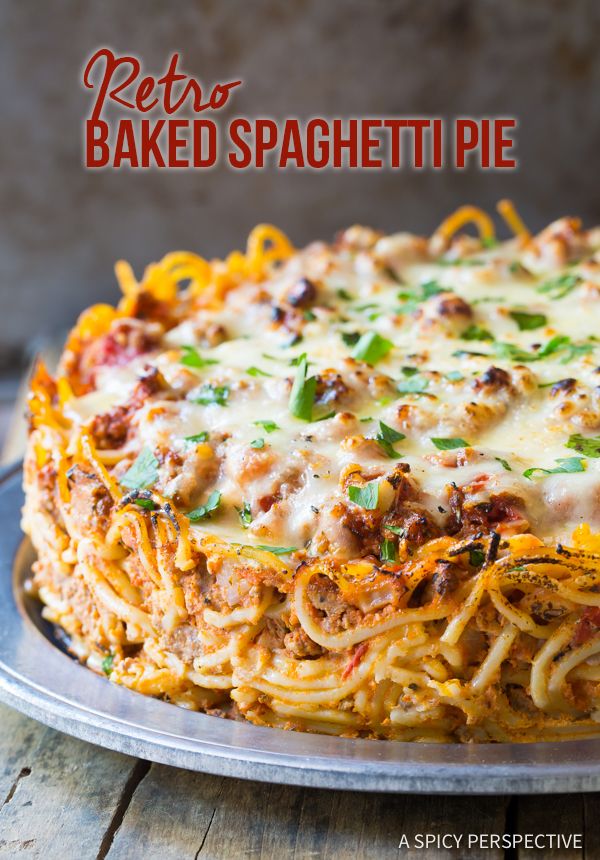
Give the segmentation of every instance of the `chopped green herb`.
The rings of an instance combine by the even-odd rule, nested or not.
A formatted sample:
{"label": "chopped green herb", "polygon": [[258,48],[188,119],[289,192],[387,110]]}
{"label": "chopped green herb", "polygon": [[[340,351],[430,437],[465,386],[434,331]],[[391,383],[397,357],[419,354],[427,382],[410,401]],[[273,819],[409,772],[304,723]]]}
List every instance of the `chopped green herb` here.
{"label": "chopped green herb", "polygon": [[492,249],[496,247],[500,244],[497,238],[490,236],[482,237],[480,241],[483,246],[488,249]]}
{"label": "chopped green herb", "polygon": [[581,356],[589,354],[593,351],[596,345],[591,343],[585,343],[581,344],[571,344],[567,345],[567,354],[561,359],[560,364],[567,364],[572,360]]}
{"label": "chopped green herb", "polygon": [[421,376],[414,376],[408,379],[397,382],[397,391],[401,394],[421,394],[429,387],[429,379]]}
{"label": "chopped green herb", "polygon": [[559,458],[555,461],[560,465],[551,469],[547,469],[539,467],[529,468],[523,472],[524,477],[530,479],[534,473],[539,472],[546,474],[576,473],[585,471],[584,460],[578,457],[572,457],[568,458]]}
{"label": "chopped green herb", "polygon": [[209,431],[202,431],[202,432],[192,435],[184,437],[184,441],[191,443],[202,443],[207,441],[209,437]]}
{"label": "chopped green herb", "polygon": [[351,501],[363,508],[367,510],[373,510],[377,508],[379,497],[379,485],[377,479],[362,486],[350,485],[348,488],[348,495]]}
{"label": "chopped green herb", "polygon": [[410,377],[414,376],[419,372],[417,367],[405,366],[401,368],[401,370],[402,374],[406,377]]}
{"label": "chopped green herb", "polygon": [[198,393],[195,397],[191,398],[194,403],[202,405],[207,405],[216,404],[222,406],[226,406],[230,391],[229,387],[225,386],[217,386],[210,384],[205,384],[200,389]]}
{"label": "chopped green herb", "polygon": [[303,311],[303,319],[306,321],[313,321],[317,320],[317,316],[316,315],[312,310],[307,309]]}
{"label": "chopped green herb", "polygon": [[341,334],[342,339],[346,346],[352,347],[356,345],[360,339],[360,332],[345,332]]}
{"label": "chopped green herb", "polygon": [[485,560],[485,553],[480,549],[471,549],[469,552],[469,564],[474,567],[481,567]]}
{"label": "chopped green herb", "polygon": [[[568,357],[560,363],[564,363],[574,357],[574,352],[582,349],[572,344],[570,338],[564,335],[556,335],[547,342],[541,349],[536,352],[528,352],[515,344],[500,342],[495,344],[494,348],[496,353],[500,357],[505,358],[519,362],[532,362],[540,360],[565,349],[569,350]],[[594,347],[586,344],[583,348],[585,352],[589,352]]]}
{"label": "chopped green herb", "polygon": [[275,546],[261,545],[257,545],[253,548],[263,551],[270,552],[276,555],[284,555],[292,553],[298,551],[296,547],[285,547]]}
{"label": "chopped green herb", "polygon": [[441,286],[437,280],[431,279],[421,284],[420,287],[422,300],[425,300],[439,294],[452,291],[447,288]]}
{"label": "chopped green herb", "polygon": [[271,433],[281,429],[274,421],[266,419],[268,420],[257,420],[253,422],[253,425],[262,427],[267,433]]}
{"label": "chopped green herb", "polygon": [[483,357],[490,358],[489,353],[485,353],[474,351],[464,350],[460,349],[456,350],[452,353],[452,357],[456,357],[460,358],[465,357]]}
{"label": "chopped green herb", "polygon": [[572,274],[564,274],[556,278],[549,280],[538,287],[537,291],[543,294],[547,294],[552,300],[556,300],[561,299],[574,290],[583,280],[580,276]]}
{"label": "chopped green herb", "polygon": [[334,417],[337,413],[333,410],[321,415],[313,416],[313,420],[317,422],[327,420]]}
{"label": "chopped green herb", "polygon": [[271,377],[271,374],[255,366],[250,367],[245,370],[247,374],[253,377],[263,376],[264,377]]}
{"label": "chopped green herb", "polygon": [[182,346],[182,356],[180,360],[180,363],[186,366],[196,368],[202,368],[206,366],[218,364],[218,361],[211,359],[206,359],[202,357],[194,346]]}
{"label": "chopped green herb", "polygon": [[469,447],[469,443],[463,439],[458,437],[431,437],[431,441],[438,450],[449,450],[467,447]]}
{"label": "chopped green herb", "polygon": [[158,479],[158,461],[153,454],[151,450],[147,448],[143,448],[131,466],[120,480],[121,485],[130,489],[145,489],[155,484]]}
{"label": "chopped green herb", "polygon": [[523,331],[534,330],[542,327],[547,324],[547,317],[543,314],[539,313],[533,314],[514,310],[516,311],[510,311],[510,317],[517,323],[519,330]]}
{"label": "chopped green herb", "polygon": [[289,402],[289,409],[292,415],[301,420],[308,421],[312,421],[312,414],[316,390],[317,381],[315,377],[306,378],[308,364],[305,354],[300,357],[296,374],[290,395]]}
{"label": "chopped green herb", "polygon": [[244,502],[242,509],[236,509],[238,513],[242,527],[247,528],[252,522],[252,516],[251,507],[248,502]]}
{"label": "chopped green herb", "polygon": [[337,296],[341,299],[346,301],[350,301],[354,298],[353,297],[346,289],[342,288],[341,288],[337,290]]}
{"label": "chopped green herb", "polygon": [[439,258],[435,261],[438,266],[477,266],[484,265],[486,261],[475,258],[457,258],[453,259]]}
{"label": "chopped green herb", "polygon": [[572,434],[566,444],[566,447],[574,450],[588,457],[595,458],[600,458],[600,436],[590,437],[585,437],[580,434]]}
{"label": "chopped green herb", "polygon": [[495,457],[495,460],[499,462],[506,471],[512,471],[512,469],[509,463],[504,459],[499,457]]}
{"label": "chopped green herb", "polygon": [[380,558],[382,562],[392,563],[396,561],[396,547],[394,541],[390,539],[384,539],[380,545]]}
{"label": "chopped green herb", "polygon": [[205,505],[200,506],[188,513],[187,516],[190,521],[195,522],[199,521],[203,519],[209,518],[211,513],[215,511],[219,506],[221,498],[221,493],[216,490],[211,492]]}
{"label": "chopped green herb", "polygon": [[379,446],[389,458],[396,459],[402,456],[396,452],[393,447],[394,444],[406,438],[405,434],[399,432],[380,421],[379,424],[379,431],[376,437],[376,440]]}
{"label": "chopped green herb", "polygon": [[353,350],[352,357],[358,360],[361,360],[371,365],[375,364],[387,355],[393,347],[393,343],[382,337],[376,332],[365,332],[360,338]]}
{"label": "chopped green herb", "polygon": [[135,504],[144,509],[149,510],[155,510],[156,506],[155,502],[151,499],[138,498],[134,500]]}
{"label": "chopped green herb", "polygon": [[250,446],[254,449],[260,449],[264,448],[265,444],[265,442],[263,438],[257,438],[250,443]]}
{"label": "chopped green herb", "polygon": [[101,667],[103,672],[109,677],[113,669],[114,655],[110,654],[102,659]]}
{"label": "chopped green herb", "polygon": [[404,539],[406,535],[406,529],[402,527],[394,526],[385,524],[385,529],[397,535],[402,539]]}
{"label": "chopped green herb", "polygon": [[465,378],[460,371],[451,371],[445,374],[446,378],[450,381],[461,381]]}
{"label": "chopped green herb", "polygon": [[469,341],[493,341],[494,339],[493,335],[485,328],[472,324],[461,334],[461,339]]}

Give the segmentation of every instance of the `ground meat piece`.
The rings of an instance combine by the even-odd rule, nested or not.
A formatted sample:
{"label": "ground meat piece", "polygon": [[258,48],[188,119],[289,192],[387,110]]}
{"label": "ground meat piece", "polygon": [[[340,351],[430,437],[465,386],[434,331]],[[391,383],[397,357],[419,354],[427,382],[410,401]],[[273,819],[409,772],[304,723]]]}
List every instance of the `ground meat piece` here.
{"label": "ground meat piece", "polygon": [[577,625],[572,639],[572,643],[574,647],[584,644],[588,641],[600,631],[600,607],[587,607],[583,613]]}
{"label": "ground meat piece", "polygon": [[321,623],[324,631],[328,633],[336,633],[356,627],[362,619],[362,614],[359,609],[347,603],[344,599],[338,587],[326,576],[313,577],[308,587],[308,598],[313,607],[322,615]]}
{"label": "ground meat piece", "polygon": [[285,635],[284,642],[286,650],[295,657],[299,659],[314,658],[320,656],[324,653],[324,649],[319,645],[311,640],[302,628],[297,628]]}
{"label": "ground meat piece", "polygon": [[436,566],[436,572],[432,578],[432,584],[435,591],[442,597],[453,592],[457,588],[459,580],[458,573],[458,566],[447,560],[439,560]]}
{"label": "ground meat piece", "polygon": [[80,466],[76,465],[67,472],[70,492],[70,516],[78,532],[82,535],[89,535],[91,531],[105,533],[108,527],[110,514],[114,503],[112,498],[106,488],[93,473],[86,472]]}
{"label": "ground meat piece", "polygon": [[305,308],[310,306],[315,300],[317,296],[317,289],[314,283],[310,280],[306,278],[302,278],[289,290],[286,297],[288,302],[294,307],[300,307]]}
{"label": "ground meat piece", "polygon": [[152,368],[140,378],[129,399],[126,403],[114,407],[106,413],[95,416],[90,427],[97,448],[104,450],[122,447],[127,440],[131,426],[131,419],[134,413],[143,406],[148,397],[167,387],[165,380],[156,368]]}
{"label": "ground meat piece", "polygon": [[510,374],[505,370],[494,366],[490,366],[481,377],[474,379],[472,384],[474,389],[478,391],[489,390],[496,390],[511,386],[511,379]]}

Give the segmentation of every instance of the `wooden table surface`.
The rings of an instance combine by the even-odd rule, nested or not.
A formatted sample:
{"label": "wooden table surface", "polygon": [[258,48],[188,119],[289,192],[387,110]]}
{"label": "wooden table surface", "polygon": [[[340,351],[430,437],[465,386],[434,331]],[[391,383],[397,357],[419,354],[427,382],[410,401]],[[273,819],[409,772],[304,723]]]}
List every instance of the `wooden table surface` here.
{"label": "wooden table surface", "polygon": [[[308,858],[315,860],[385,860],[389,858],[559,858],[565,860],[600,858],[600,795],[509,797],[467,797],[365,794],[288,787],[194,773],[136,759],[87,744],[46,727],[0,705],[0,858],[43,858],[47,860],[167,860],[183,858],[281,860]],[[583,848],[548,850],[465,847],[468,834],[583,834]],[[460,848],[420,848],[425,836],[464,836]],[[21,426],[13,421],[7,444],[11,456],[20,449]]]}

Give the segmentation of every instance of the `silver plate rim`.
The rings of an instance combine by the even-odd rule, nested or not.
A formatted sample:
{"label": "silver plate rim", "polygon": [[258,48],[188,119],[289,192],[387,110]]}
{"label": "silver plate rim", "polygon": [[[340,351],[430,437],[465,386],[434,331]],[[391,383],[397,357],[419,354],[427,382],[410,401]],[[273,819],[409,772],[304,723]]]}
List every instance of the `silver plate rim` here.
{"label": "silver plate rim", "polygon": [[51,642],[35,608],[29,601],[21,586],[31,560],[31,549],[23,539],[19,525],[22,496],[20,465],[15,465],[0,474],[0,700],[36,720],[88,742],[140,758],[197,771],[275,783],[357,791],[444,794],[560,793],[600,791],[600,739],[532,744],[439,745],[338,738],[264,728],[187,711],[115,686],[76,663]]}

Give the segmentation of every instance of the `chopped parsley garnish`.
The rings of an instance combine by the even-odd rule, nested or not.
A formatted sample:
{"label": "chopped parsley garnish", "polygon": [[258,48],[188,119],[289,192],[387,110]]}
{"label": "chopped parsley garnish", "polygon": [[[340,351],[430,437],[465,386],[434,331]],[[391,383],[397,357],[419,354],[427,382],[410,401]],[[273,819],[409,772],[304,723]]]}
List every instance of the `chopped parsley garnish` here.
{"label": "chopped parsley garnish", "polygon": [[534,473],[539,472],[546,474],[576,473],[585,471],[584,460],[578,457],[572,457],[568,458],[559,458],[555,461],[559,464],[556,468],[549,469],[538,467],[528,468],[523,473],[524,477],[530,479]]}
{"label": "chopped parsley garnish", "polygon": [[206,366],[218,364],[218,361],[211,359],[207,359],[202,357],[194,346],[188,346],[182,346],[182,356],[180,360],[180,363],[186,366],[196,368],[202,368]]}
{"label": "chopped parsley garnish", "polygon": [[203,443],[207,441],[209,437],[209,431],[203,431],[196,434],[184,437],[184,441],[191,443]]}
{"label": "chopped parsley garnish", "polygon": [[385,529],[397,535],[402,539],[404,539],[406,535],[406,529],[402,527],[395,526],[389,525],[385,525]]}
{"label": "chopped parsley garnish", "polygon": [[271,552],[276,555],[283,555],[292,553],[297,551],[297,547],[285,547],[275,546],[261,545],[257,545],[253,548],[263,551]]}
{"label": "chopped parsley garnish", "polygon": [[292,415],[301,420],[308,421],[312,421],[312,414],[316,391],[317,381],[315,377],[306,377],[308,362],[305,354],[299,357],[298,367],[290,395],[289,402],[289,409]]}
{"label": "chopped parsley garnish", "polygon": [[145,489],[155,484],[158,479],[158,461],[153,454],[151,450],[147,448],[143,448],[138,455],[136,459],[120,480],[121,485],[130,489]]}
{"label": "chopped parsley garnish", "polygon": [[380,545],[380,557],[381,561],[386,562],[390,562],[392,563],[396,561],[396,547],[394,541],[390,539],[383,539]]}
{"label": "chopped parsley garnish", "polygon": [[252,423],[256,426],[261,426],[267,433],[271,433],[276,431],[280,429],[279,425],[275,422],[271,420],[257,420]]}
{"label": "chopped parsley garnish", "polygon": [[210,517],[211,513],[215,511],[219,507],[221,498],[221,493],[215,489],[210,494],[205,504],[198,507],[187,514],[188,519],[193,522],[196,522]]}
{"label": "chopped parsley garnish", "polygon": [[248,528],[252,521],[252,515],[250,503],[244,502],[242,509],[236,509],[238,513],[241,523],[244,528]]}
{"label": "chopped parsley garnish", "polygon": [[138,498],[134,500],[135,504],[144,509],[153,511],[156,507],[155,502],[151,499]]}
{"label": "chopped parsley garnish", "polygon": [[499,457],[495,457],[495,460],[499,462],[506,471],[512,471],[512,468],[508,462],[504,459]]}
{"label": "chopped parsley garnish", "polygon": [[573,344],[567,335],[557,335],[552,338],[537,352],[529,352],[514,344],[501,342],[495,344],[495,352],[500,357],[520,362],[532,362],[540,360],[559,352],[566,350],[566,354],[561,360],[560,364],[566,364],[574,358],[591,352],[594,348],[594,344],[590,343],[582,344]]}
{"label": "chopped parsley garnish", "polygon": [[429,379],[421,376],[414,376],[407,379],[397,382],[397,391],[401,394],[421,394],[425,392],[429,385]]}
{"label": "chopped parsley garnish", "polygon": [[316,315],[313,311],[309,309],[305,309],[303,312],[303,319],[306,321],[313,321],[317,320],[317,316]]}
{"label": "chopped parsley garnish", "polygon": [[463,439],[458,437],[431,437],[431,441],[438,450],[451,450],[460,448],[469,447],[469,443]]}
{"label": "chopped parsley garnish", "polygon": [[564,274],[556,278],[547,281],[537,288],[537,291],[543,294],[547,294],[552,300],[556,300],[561,299],[574,290],[583,280],[580,276],[572,274]]}
{"label": "chopped parsley garnish", "polygon": [[396,459],[402,456],[396,452],[393,447],[394,444],[406,438],[405,434],[399,432],[380,421],[379,424],[379,431],[376,437],[376,440],[379,446],[389,458]]}
{"label": "chopped parsley garnish", "polygon": [[368,483],[362,486],[349,485],[348,490],[348,495],[351,501],[363,508],[367,510],[376,510],[379,498],[379,485],[377,480]]}
{"label": "chopped parsley garnish", "polygon": [[347,290],[343,288],[339,288],[336,292],[338,297],[343,300],[348,301],[352,301],[353,297]]}
{"label": "chopped parsley garnish", "polygon": [[195,397],[191,398],[194,403],[202,405],[207,405],[216,404],[222,406],[226,406],[230,391],[229,387],[225,386],[216,386],[212,384],[205,384],[200,389],[198,393]]}
{"label": "chopped parsley garnish", "polygon": [[462,358],[463,357],[484,357],[489,358],[489,353],[485,353],[474,351],[465,350],[459,349],[451,353],[452,357]]}
{"label": "chopped parsley garnish", "polygon": [[497,238],[490,236],[482,237],[480,241],[483,246],[487,249],[492,249],[496,247],[500,244]]}
{"label": "chopped parsley garnish", "polygon": [[438,266],[477,266],[484,265],[486,261],[475,258],[457,258],[453,259],[439,258],[435,261]]}
{"label": "chopped parsley garnish", "polygon": [[425,300],[441,293],[451,291],[450,288],[442,287],[437,280],[431,279],[421,284],[420,287],[422,300]]}
{"label": "chopped parsley garnish", "polygon": [[482,566],[485,560],[485,553],[480,549],[475,548],[469,551],[469,564],[474,567],[478,568]]}
{"label": "chopped parsley garnish", "polygon": [[494,339],[493,335],[485,328],[472,324],[461,334],[461,339],[469,341],[493,341]]}
{"label": "chopped parsley garnish", "polygon": [[385,357],[393,347],[393,343],[382,337],[376,332],[365,332],[360,338],[353,350],[352,357],[358,360],[364,361],[368,364],[373,365]]}
{"label": "chopped parsley garnish", "polygon": [[342,339],[346,346],[351,347],[356,345],[360,339],[361,336],[359,332],[345,332],[341,334]]}
{"label": "chopped parsley garnish", "polygon": [[542,327],[547,324],[547,318],[544,314],[538,313],[532,314],[515,310],[510,312],[510,316],[516,323],[521,331],[525,331],[534,330]]}
{"label": "chopped parsley garnish", "polygon": [[446,378],[450,381],[461,381],[465,378],[463,374],[459,371],[455,370],[456,371],[451,371],[445,374]]}
{"label": "chopped parsley garnish", "polygon": [[592,437],[585,437],[580,434],[572,434],[566,444],[566,447],[574,450],[588,457],[595,458],[600,458],[600,436]]}
{"label": "chopped parsley garnish", "polygon": [[114,655],[110,654],[102,659],[101,667],[103,672],[109,677],[113,669],[114,659]]}
{"label": "chopped parsley garnish", "polygon": [[250,367],[245,370],[247,374],[253,377],[263,376],[264,377],[271,377],[271,374],[255,366]]}
{"label": "chopped parsley garnish", "polygon": [[260,449],[264,448],[265,444],[265,442],[263,438],[257,438],[250,443],[250,446],[254,449]]}
{"label": "chopped parsley garnish", "polygon": [[406,377],[410,377],[414,376],[419,372],[418,368],[410,366],[403,366],[401,369],[402,374]]}

